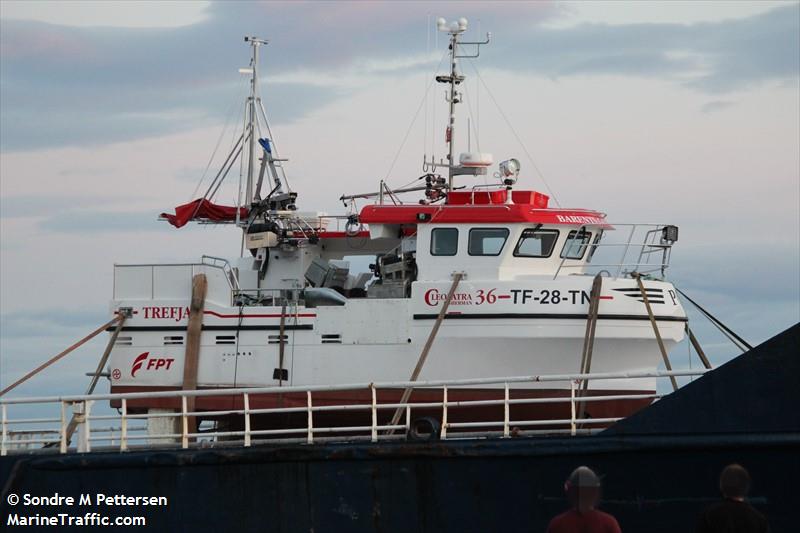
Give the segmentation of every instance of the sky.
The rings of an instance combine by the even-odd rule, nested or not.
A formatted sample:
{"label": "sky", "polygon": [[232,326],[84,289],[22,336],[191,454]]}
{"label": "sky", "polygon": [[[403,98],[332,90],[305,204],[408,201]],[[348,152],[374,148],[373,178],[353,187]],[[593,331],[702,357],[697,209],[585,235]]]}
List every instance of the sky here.
{"label": "sky", "polygon": [[[429,83],[445,50],[445,38],[433,31],[436,17],[470,19],[469,39],[492,38],[478,59],[462,65],[467,78],[458,141],[464,146],[464,116],[475,129],[470,141],[499,160],[514,156],[523,163],[519,186],[552,194],[561,205],[605,211],[612,222],[666,222],[680,226],[680,239],[673,252],[671,279],[751,343],[760,343],[800,320],[800,2],[224,2],[0,2],[0,387],[5,386],[104,322],[108,316],[114,263],[197,259],[201,254],[238,256],[239,234],[234,228],[188,226],[178,231],[157,219],[158,214],[191,199],[218,142],[215,164],[226,154],[238,124],[247,80],[236,71],[250,59],[243,35],[257,35],[271,41],[262,51],[263,97],[279,149],[303,210],[340,212],[339,195],[375,189],[380,178],[397,187],[421,175],[422,154],[443,156],[444,104],[442,89]],[[103,348],[105,338],[95,340],[16,391],[20,395],[82,392]],[[736,350],[689,308],[693,326],[716,365],[736,355]],[[232,177],[216,199],[222,203],[235,202],[236,182]],[[689,365],[688,349],[682,345],[673,352],[674,366]]]}

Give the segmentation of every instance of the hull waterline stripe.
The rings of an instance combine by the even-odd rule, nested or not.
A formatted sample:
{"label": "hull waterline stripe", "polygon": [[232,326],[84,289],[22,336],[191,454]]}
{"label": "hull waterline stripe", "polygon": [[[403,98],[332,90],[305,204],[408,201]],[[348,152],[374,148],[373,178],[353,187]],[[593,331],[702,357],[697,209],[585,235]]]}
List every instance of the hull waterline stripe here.
{"label": "hull waterline stripe", "polygon": [[[444,319],[572,319],[587,320],[588,314],[537,314],[515,313],[496,313],[484,314],[474,313],[472,314],[447,314]],[[649,321],[649,317],[645,315],[607,315],[599,314],[597,320],[626,320]],[[656,316],[655,320],[662,321],[686,322],[689,320],[684,317],[660,316]],[[439,315],[433,314],[416,314],[412,316],[416,320],[425,320],[434,319]]]}

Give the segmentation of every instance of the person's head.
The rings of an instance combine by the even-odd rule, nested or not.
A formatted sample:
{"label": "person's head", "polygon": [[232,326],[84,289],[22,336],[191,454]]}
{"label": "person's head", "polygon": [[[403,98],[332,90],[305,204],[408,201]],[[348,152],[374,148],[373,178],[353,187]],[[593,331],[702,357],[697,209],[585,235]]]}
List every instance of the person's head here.
{"label": "person's head", "polygon": [[721,473],[719,483],[721,492],[724,497],[736,500],[743,500],[747,495],[750,485],[750,477],[748,472],[745,468],[738,464],[732,464],[725,467]]}
{"label": "person's head", "polygon": [[573,471],[565,483],[564,487],[571,505],[580,512],[585,512],[594,508],[599,500],[601,488],[601,483],[599,478],[594,471],[585,466],[580,466]]}

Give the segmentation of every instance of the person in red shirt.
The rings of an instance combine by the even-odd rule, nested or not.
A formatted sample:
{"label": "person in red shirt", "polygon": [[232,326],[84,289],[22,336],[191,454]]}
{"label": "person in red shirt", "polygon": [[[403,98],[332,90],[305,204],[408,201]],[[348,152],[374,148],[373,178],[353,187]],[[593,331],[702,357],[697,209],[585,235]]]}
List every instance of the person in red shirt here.
{"label": "person in red shirt", "polygon": [[565,483],[564,488],[571,505],[571,509],[553,518],[547,527],[547,533],[621,533],[620,527],[616,519],[610,514],[597,510],[596,507],[600,498],[601,484],[599,477],[589,467],[581,466],[574,470]]}

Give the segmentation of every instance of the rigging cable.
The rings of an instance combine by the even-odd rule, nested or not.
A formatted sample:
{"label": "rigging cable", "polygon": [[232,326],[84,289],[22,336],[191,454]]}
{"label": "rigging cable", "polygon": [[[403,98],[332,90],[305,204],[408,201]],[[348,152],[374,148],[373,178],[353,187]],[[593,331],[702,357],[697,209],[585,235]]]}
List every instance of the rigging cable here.
{"label": "rigging cable", "polygon": [[688,300],[691,303],[707,318],[735,345],[743,352],[754,349],[752,345],[751,345],[725,325],[681,290],[675,287],[678,293]]}
{"label": "rigging cable", "polygon": [[475,115],[474,117],[472,110],[471,101],[469,97],[469,93],[465,85],[463,92],[465,98],[468,111],[471,121],[470,128],[468,128],[475,137],[476,146],[479,153],[480,151],[480,144],[477,132]]}
{"label": "rigging cable", "polygon": [[[467,89],[466,85],[465,85],[463,93],[465,97],[466,104],[471,121],[468,125],[468,134],[473,133],[475,137],[476,147],[478,152],[481,152],[479,139],[475,116],[473,114],[472,110],[471,101],[469,97],[469,92]],[[485,174],[482,176],[484,185],[488,185],[488,176]],[[468,144],[468,150],[471,150],[471,148]],[[477,79],[476,82],[477,85]]]}
{"label": "rigging cable", "polygon": [[519,135],[504,112],[495,98],[494,95],[479,72],[473,61],[470,58],[468,61],[473,68],[478,78],[510,130],[525,153],[548,192],[558,207],[562,206],[533,158],[522,141]]}
{"label": "rigging cable", "polygon": [[[245,174],[244,157],[239,157],[240,164],[239,175],[239,182],[237,204],[237,215],[236,222],[240,223],[240,217],[239,213],[242,206],[242,189],[244,176]],[[249,128],[246,124],[248,116],[247,109],[247,105],[245,105],[245,109],[243,125],[243,136],[245,135],[244,131],[248,131],[248,136],[253,134],[252,128]],[[242,231],[242,234],[240,248],[240,257],[244,257],[245,239],[246,231]],[[244,136],[243,138],[242,148],[244,145]]]}
{"label": "rigging cable", "polygon": [[226,115],[225,123],[207,164],[201,176],[200,180],[189,198],[189,201],[193,200],[199,189],[203,183],[211,166],[232,118],[236,109],[238,103],[241,99],[241,94],[245,86],[244,82],[240,82],[240,85],[237,99],[233,101]]}
{"label": "rigging cable", "polygon": [[[416,111],[401,143],[383,180],[386,181],[391,173],[407,141],[411,131],[432,87],[436,80],[432,78],[428,85],[421,101]],[[442,56],[436,68],[437,72],[447,54],[447,53],[442,55]]]}
{"label": "rigging cable", "polygon": [[[275,142],[263,104],[263,102],[259,96],[258,103],[258,107],[262,114],[266,130],[269,136],[269,140],[275,155],[275,159],[280,159],[280,157],[277,146]],[[286,186],[288,192],[292,192],[292,190],[282,164],[282,161],[281,164],[276,167],[280,169],[282,179]]]}

